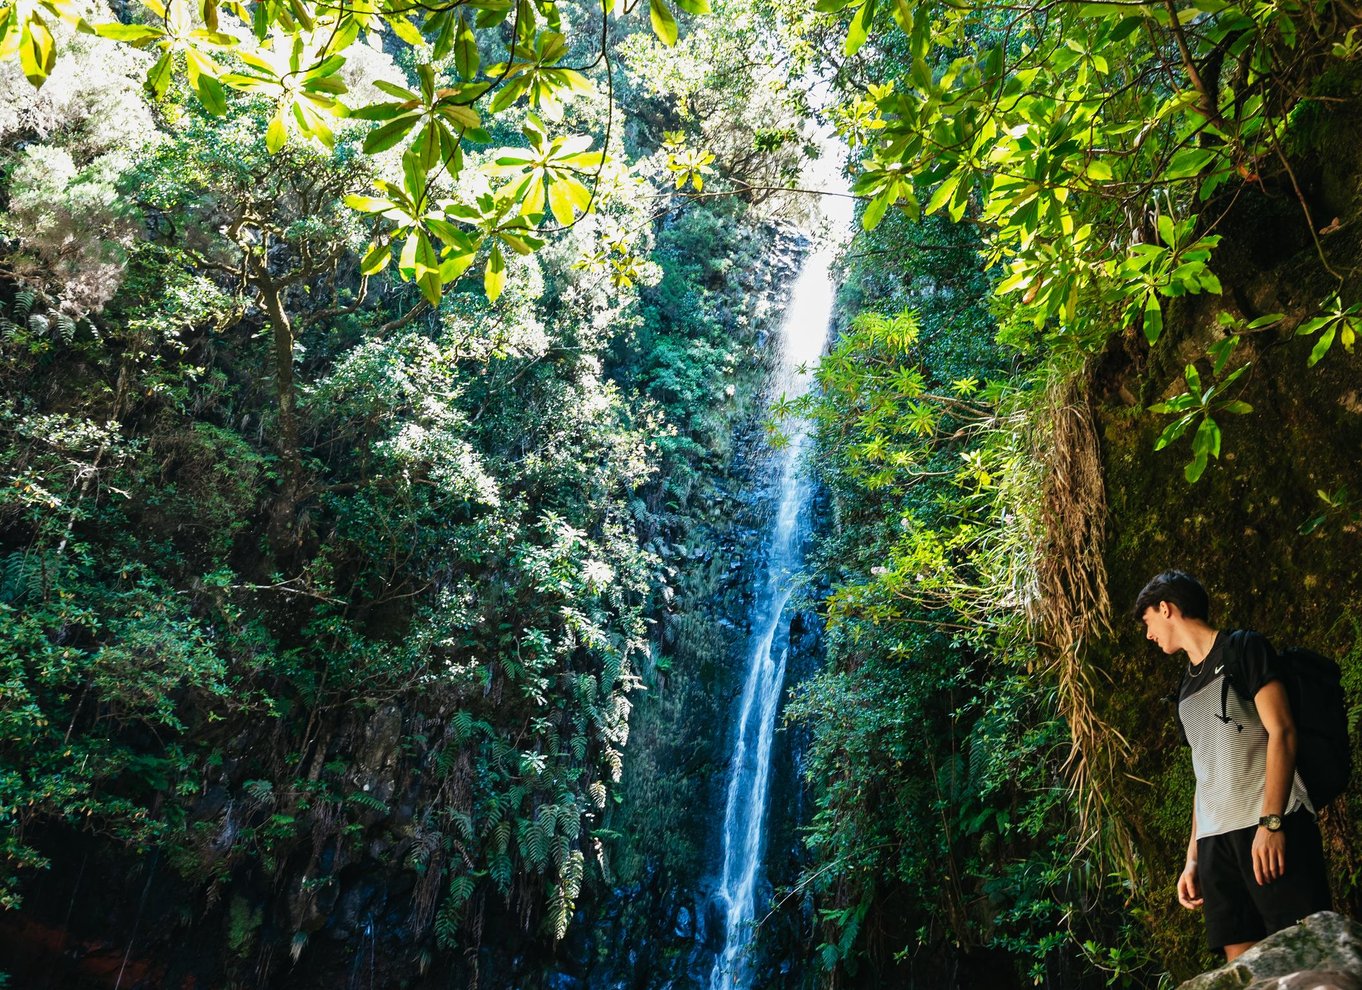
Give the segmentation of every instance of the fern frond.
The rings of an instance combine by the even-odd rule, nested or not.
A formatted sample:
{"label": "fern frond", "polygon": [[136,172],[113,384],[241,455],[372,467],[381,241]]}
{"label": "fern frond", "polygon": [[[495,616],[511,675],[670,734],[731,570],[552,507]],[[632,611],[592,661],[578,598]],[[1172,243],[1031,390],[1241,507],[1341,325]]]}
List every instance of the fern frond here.
{"label": "fern frond", "polygon": [[546,803],[540,806],[536,814],[536,820],[540,827],[546,831],[546,833],[551,834],[555,831],[557,818],[558,809],[556,805]]}
{"label": "fern frond", "polygon": [[457,943],[457,936],[459,928],[458,907],[454,907],[450,901],[446,901],[437,915],[434,926],[437,943],[444,948],[454,948]]}
{"label": "fern frond", "polygon": [[14,313],[22,319],[28,317],[37,301],[37,292],[29,287],[18,291],[15,296],[13,309]]}
{"label": "fern frond", "polygon": [[44,599],[48,593],[50,574],[47,560],[42,553],[15,551],[5,557],[0,564],[0,602],[18,604],[27,601]]}
{"label": "fern frond", "polygon": [[573,850],[567,858],[560,876],[561,883],[569,899],[574,899],[579,894],[584,877],[585,867],[584,869],[585,859],[583,853],[578,850]]}
{"label": "fern frond", "polygon": [[571,839],[575,840],[581,833],[581,814],[575,802],[568,802],[559,805],[557,819],[559,832]]}
{"label": "fern frond", "polygon": [[550,896],[548,908],[547,924],[553,934],[554,941],[560,941],[566,934],[570,920],[571,904],[565,893],[561,888],[555,887]]}
{"label": "fern frond", "polygon": [[509,820],[502,820],[497,823],[492,832],[492,847],[495,855],[505,855],[509,849],[511,834],[511,824]]}
{"label": "fern frond", "polygon": [[460,874],[451,878],[449,886],[447,905],[451,910],[461,908],[471,897],[475,888],[475,880],[470,874]]}
{"label": "fern frond", "polygon": [[513,876],[513,866],[510,856],[503,852],[493,856],[489,866],[489,875],[503,895],[509,894]]}

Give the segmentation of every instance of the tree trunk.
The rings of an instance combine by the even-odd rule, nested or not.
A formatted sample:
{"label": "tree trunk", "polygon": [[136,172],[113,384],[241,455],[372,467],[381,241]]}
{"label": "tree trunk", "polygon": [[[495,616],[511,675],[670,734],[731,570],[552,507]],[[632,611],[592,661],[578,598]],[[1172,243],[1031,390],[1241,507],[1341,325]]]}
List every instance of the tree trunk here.
{"label": "tree trunk", "polygon": [[294,336],[291,324],[282,302],[282,289],[261,264],[253,265],[252,278],[270,321],[274,343],[276,387],[278,398],[279,436],[278,440],[282,472],[281,498],[277,514],[278,528],[288,531],[275,533],[289,542],[296,541],[297,535],[294,529],[294,520],[302,486],[302,471],[292,362]]}

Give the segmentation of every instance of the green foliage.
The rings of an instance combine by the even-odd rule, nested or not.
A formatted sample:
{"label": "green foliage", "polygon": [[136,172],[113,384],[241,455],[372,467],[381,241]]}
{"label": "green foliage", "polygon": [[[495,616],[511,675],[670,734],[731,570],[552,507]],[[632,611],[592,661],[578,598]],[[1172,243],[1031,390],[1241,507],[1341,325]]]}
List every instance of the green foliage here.
{"label": "green foliage", "polygon": [[[562,35],[526,28],[505,65],[486,44],[502,24],[495,11],[456,10],[448,50],[408,78],[367,44],[349,48],[344,66],[276,35],[256,53],[248,40],[222,51],[176,0],[162,20],[104,32],[174,56],[152,75],[164,94],[159,130],[124,146],[117,179],[97,186],[135,229],[99,304],[72,320],[57,268],[31,292],[5,282],[0,344],[0,630],[7,642],[0,748],[0,897],[11,906],[71,829],[161,853],[190,887],[212,894],[230,970],[246,974],[280,933],[316,930],[306,912],[346,865],[371,855],[418,877],[410,930],[462,948],[491,903],[505,901],[533,932],[561,940],[594,872],[607,874],[633,710],[642,681],[653,592],[677,574],[658,558],[714,508],[705,472],[731,449],[733,424],[753,411],[762,373],[752,354],[769,305],[768,235],[741,201],[678,207],[653,244],[654,196],[581,138],[553,133],[570,89],[587,122],[626,118],[624,108],[586,91]],[[356,119],[322,119],[342,80],[380,93]],[[243,875],[295,890],[287,905],[258,907]],[[485,291],[444,291],[478,261]],[[548,213],[567,228],[552,245],[538,228]],[[610,155],[648,155],[614,133]],[[409,781],[418,781],[416,818],[404,822]],[[27,237],[29,214],[10,211],[4,222]],[[348,203],[375,218],[378,248]],[[47,146],[62,150],[76,129],[56,128]],[[753,160],[792,159],[794,150],[772,147]],[[55,73],[85,65],[71,47]],[[33,210],[83,181],[78,171]],[[187,68],[196,104],[174,76]]]}
{"label": "green foliage", "polygon": [[228,911],[229,925],[227,940],[228,948],[236,955],[243,958],[249,955],[262,921],[261,907],[252,904],[243,897],[238,896],[232,899]]}
{"label": "green foliage", "polygon": [[[588,214],[601,191],[602,153],[583,150],[591,139],[583,136],[548,137],[539,123],[527,131],[528,149],[504,149],[495,165],[470,169],[482,181],[504,174],[511,161],[533,163],[530,175],[514,177],[488,194],[495,210],[483,203],[477,181],[437,190],[439,179],[458,178],[465,172],[465,145],[487,141],[484,119],[513,112],[523,103],[548,121],[561,121],[563,101],[593,92],[587,76],[573,66],[580,42],[600,45],[595,62],[609,67],[610,22],[628,12],[598,11],[604,31],[586,22],[568,35],[559,8],[546,0],[507,3],[458,1],[414,11],[387,2],[357,11],[304,2],[289,7],[145,0],[130,23],[95,16],[93,26],[62,0],[46,0],[38,6],[0,5],[0,58],[18,57],[30,82],[39,88],[56,68],[59,44],[43,13],[75,29],[158,54],[145,76],[148,94],[157,101],[192,102],[210,116],[230,115],[245,98],[269,109],[262,142],[271,156],[301,144],[333,149],[355,120],[380,123],[364,136],[363,153],[376,156],[400,145],[408,147],[403,184],[379,182],[384,198],[358,197],[351,204],[397,224],[379,226],[364,267],[371,275],[397,250],[405,277],[415,282],[432,305],[469,268],[479,248],[488,248],[484,280],[488,297],[495,302],[503,284],[505,243],[527,253],[543,245],[531,232],[545,217],[545,202],[557,223],[569,227]],[[384,42],[416,60],[417,90],[383,78],[372,83],[388,101],[358,104],[347,78],[352,61],[363,69],[370,45],[382,49]],[[677,44],[680,27],[666,2],[652,0],[648,12],[653,31],[667,45]],[[678,5],[694,15],[709,11],[705,0],[685,0]],[[502,47],[502,31],[510,32],[500,61],[488,57]],[[591,189],[578,179],[594,168]],[[558,177],[545,185],[546,171]]]}
{"label": "green foliage", "polygon": [[[832,981],[886,982],[921,973],[922,959],[941,960],[941,981],[949,979],[949,959],[985,947],[1010,960],[1020,979],[1087,986],[1102,967],[1119,983],[1142,982],[1153,968],[1141,936],[1094,856],[1082,849],[1078,811],[1065,776],[1071,736],[1027,618],[1038,551],[1040,473],[1032,431],[1050,366],[1035,369],[993,340],[1000,324],[1017,325],[1017,307],[992,301],[996,287],[977,231],[949,220],[952,193],[941,195],[923,218],[866,204],[864,225],[849,247],[842,300],[850,318],[817,371],[819,394],[776,411],[809,415],[817,426],[819,474],[831,492],[834,525],[815,555],[815,566],[828,580],[828,669],[802,685],[786,714],[813,734],[805,773],[817,804],[807,839],[812,856],[800,884],[815,897],[822,938],[819,956]],[[1165,259],[1133,272],[1172,271]],[[1016,342],[1044,357],[1033,336]],[[975,201],[962,193],[957,218]]]}
{"label": "green foliage", "polygon": [[1007,271],[998,293],[1019,293],[1021,304],[1038,325],[1054,322],[1058,337],[1084,348],[1101,345],[1114,327],[1141,323],[1148,340],[1157,340],[1163,320],[1161,297],[1220,290],[1208,263],[1218,238],[1199,233],[1198,215],[1218,193],[1284,173],[1281,145],[1293,108],[1332,59],[1352,57],[1335,44],[1342,20],[1335,8],[1265,7],[1248,3],[1184,3],[1135,10],[1108,4],[1069,5],[1055,11],[1038,4],[1002,11],[985,4],[829,2],[816,9],[849,18],[845,50],[870,71],[872,85],[842,111],[842,129],[854,146],[866,148],[855,189],[871,198],[862,221],[871,230],[894,204],[910,213],[945,211],[956,221],[968,214],[983,224],[990,260]]}
{"label": "green foliage", "polygon": [[1362,304],[1355,303],[1346,307],[1336,293],[1325,305],[1329,307],[1324,314],[1302,322],[1296,331],[1297,335],[1320,334],[1308,358],[1308,364],[1313,367],[1326,355],[1336,339],[1341,343],[1345,351],[1351,355],[1356,338],[1362,330]]}
{"label": "green foliage", "polygon": [[[1239,398],[1224,398],[1224,393],[1250,368],[1246,363],[1224,376],[1224,371],[1240,339],[1237,334],[1218,341],[1207,354],[1212,360],[1212,375],[1221,380],[1203,389],[1201,376],[1194,364],[1188,364],[1183,374],[1188,390],[1150,407],[1150,411],[1178,416],[1160,435],[1155,445],[1155,450],[1161,450],[1184,435],[1194,422],[1199,424],[1193,438],[1193,459],[1187,464],[1184,474],[1188,483],[1195,483],[1203,474],[1209,457],[1219,458],[1221,451],[1221,428],[1214,414],[1242,415],[1252,412],[1252,406]],[[1266,318],[1266,323],[1276,323],[1280,318],[1279,313]]]}
{"label": "green foliage", "polygon": [[804,880],[819,897],[824,968],[855,974],[863,965],[885,966],[861,935],[866,926],[889,924],[880,905],[901,900],[914,906],[909,917],[892,922],[899,953],[962,951],[980,945],[1005,950],[1031,979],[1094,964],[1126,974],[1147,971],[1150,962],[1132,931],[1116,935],[1120,913],[1100,871],[1078,845],[1077,811],[1063,775],[1070,737],[1054,689],[1041,673],[1023,610],[1035,552],[1036,467],[1025,440],[1025,391],[998,383],[981,387],[968,377],[936,392],[942,370],[922,360],[916,319],[909,312],[890,319],[862,313],[819,367],[821,394],[811,409],[819,426],[822,473],[833,492],[837,524],[818,557],[836,580],[829,596],[829,669],[802,686],[787,715],[813,729],[806,779],[817,784],[817,807],[807,839],[816,857]]}
{"label": "green foliage", "polygon": [[[122,61],[144,70],[146,95],[164,106],[171,120],[200,115],[231,118],[249,106],[260,115],[261,148],[271,155],[358,145],[372,158],[377,196],[352,193],[345,202],[375,219],[362,271],[375,275],[396,256],[403,279],[414,282],[431,305],[479,259],[485,293],[496,302],[508,279],[507,250],[526,256],[543,247],[546,234],[575,227],[596,228],[587,218],[629,198],[636,181],[583,134],[550,135],[548,126],[562,123],[565,100],[600,103],[590,70],[604,67],[606,99],[614,103],[612,44],[645,24],[630,8],[565,22],[554,3],[538,0],[512,4],[455,2],[414,12],[388,3],[361,12],[311,5],[290,8],[151,1],[118,21],[91,14],[92,24],[59,1],[35,7],[0,6],[0,58],[21,54],[36,88],[54,71],[76,71],[72,54],[93,43],[102,61]],[[715,158],[713,151],[693,149],[670,162],[698,192]],[[667,3],[651,3],[648,17],[657,36],[671,46],[683,35]],[[524,147],[503,148],[492,156],[477,153],[494,133],[507,133],[528,116]],[[754,161],[792,157],[772,145],[756,156],[744,153],[736,165],[749,172]],[[744,18],[745,46],[770,34],[747,12]],[[636,264],[621,264],[614,284],[623,289],[637,281]],[[124,46],[158,53],[153,65],[123,58]],[[686,0],[678,5],[692,16],[710,12],[706,0]],[[130,226],[100,250],[114,256],[125,246]],[[615,142],[614,114],[605,114],[603,147]],[[384,52],[385,45],[410,72],[404,74]],[[43,10],[65,22],[46,25]],[[116,270],[117,256],[101,260]]]}

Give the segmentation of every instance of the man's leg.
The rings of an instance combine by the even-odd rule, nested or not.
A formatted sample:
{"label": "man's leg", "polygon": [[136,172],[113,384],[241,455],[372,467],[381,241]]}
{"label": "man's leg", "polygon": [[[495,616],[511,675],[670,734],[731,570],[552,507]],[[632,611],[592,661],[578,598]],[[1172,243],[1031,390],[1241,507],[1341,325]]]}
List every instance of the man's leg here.
{"label": "man's leg", "polygon": [[1236,958],[1267,934],[1262,919],[1247,888],[1252,883],[1251,846],[1253,828],[1204,837],[1198,840],[1198,877],[1204,901],[1207,941],[1211,951],[1224,951],[1228,959]]}
{"label": "man's leg", "polygon": [[1225,953],[1227,962],[1231,962],[1258,943],[1255,942],[1243,942],[1224,946]]}

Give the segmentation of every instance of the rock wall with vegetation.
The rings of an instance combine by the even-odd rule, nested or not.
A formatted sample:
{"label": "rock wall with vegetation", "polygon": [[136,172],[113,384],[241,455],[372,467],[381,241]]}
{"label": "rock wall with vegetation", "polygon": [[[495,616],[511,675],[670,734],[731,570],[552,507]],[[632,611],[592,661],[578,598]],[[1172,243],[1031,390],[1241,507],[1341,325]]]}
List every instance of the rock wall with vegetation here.
{"label": "rock wall with vegetation", "polygon": [[[1150,885],[1144,899],[1157,944],[1177,973],[1185,977],[1210,964],[1199,929],[1167,893],[1181,865],[1190,824],[1191,770],[1167,697],[1179,683],[1185,659],[1165,657],[1142,642],[1142,629],[1125,612],[1148,577],[1169,566],[1199,574],[1212,594],[1215,625],[1259,629],[1279,646],[1306,645],[1340,660],[1355,726],[1362,678],[1362,644],[1356,605],[1359,587],[1356,476],[1362,441],[1362,408],[1357,401],[1358,355],[1337,344],[1311,367],[1318,336],[1297,336],[1298,329],[1316,314],[1316,301],[1338,285],[1317,253],[1309,222],[1288,180],[1244,191],[1221,223],[1220,273],[1226,292],[1218,300],[1190,300],[1173,311],[1165,337],[1151,350],[1129,339],[1115,341],[1092,365],[1089,395],[1101,436],[1108,511],[1106,554],[1117,635],[1093,649],[1098,713],[1129,742],[1122,755],[1129,775],[1115,778],[1130,825],[1141,841]],[[1309,216],[1337,222],[1337,231],[1319,238],[1330,268],[1353,273],[1362,265],[1362,190],[1357,185],[1362,118],[1356,111],[1306,115],[1292,135],[1293,162]],[[1225,397],[1251,404],[1252,412],[1224,417],[1222,452],[1194,487],[1183,479],[1184,449],[1154,450],[1169,417],[1148,416],[1147,407],[1188,390],[1185,368],[1200,369],[1203,390],[1246,367]],[[1356,887],[1359,801],[1353,792],[1326,810],[1323,820],[1337,907],[1352,915],[1362,907]],[[1241,324],[1282,313],[1261,329],[1245,334],[1218,377],[1207,354],[1233,335],[1219,317],[1227,311]],[[1358,94],[1356,75],[1337,78],[1329,90],[1343,100]]]}

